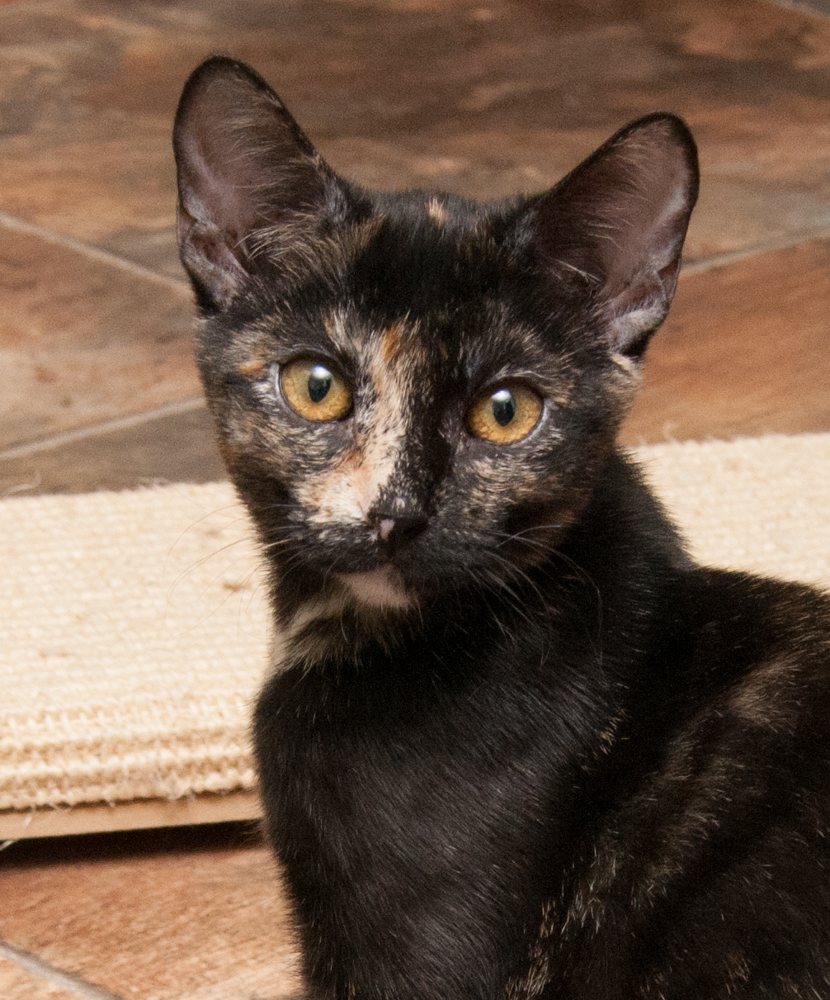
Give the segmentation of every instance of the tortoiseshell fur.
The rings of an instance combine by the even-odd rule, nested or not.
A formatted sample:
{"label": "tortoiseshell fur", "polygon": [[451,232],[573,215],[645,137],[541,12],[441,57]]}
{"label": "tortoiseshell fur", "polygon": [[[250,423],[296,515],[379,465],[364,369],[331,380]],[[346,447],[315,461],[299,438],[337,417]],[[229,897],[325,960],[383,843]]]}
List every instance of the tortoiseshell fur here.
{"label": "tortoiseshell fur", "polygon": [[[285,875],[300,935],[307,1000],[594,1000],[830,997],[830,604],[811,588],[697,567],[614,437],[637,388],[643,350],[668,309],[697,184],[694,146],[682,122],[659,114],[629,125],[549,193],[487,206],[437,193],[376,194],[343,181],[326,166],[267,85],[240,62],[216,57],[199,67],[185,88],[176,123],[181,247],[203,313],[198,360],[228,469],[259,530],[285,652],[258,700],[255,739],[268,830]],[[325,359],[347,378],[355,402],[344,419],[314,422],[293,411],[280,393],[280,367],[301,355]],[[531,385],[544,402],[538,425],[520,441],[500,445],[471,436],[464,415],[482,390],[508,381]]]}

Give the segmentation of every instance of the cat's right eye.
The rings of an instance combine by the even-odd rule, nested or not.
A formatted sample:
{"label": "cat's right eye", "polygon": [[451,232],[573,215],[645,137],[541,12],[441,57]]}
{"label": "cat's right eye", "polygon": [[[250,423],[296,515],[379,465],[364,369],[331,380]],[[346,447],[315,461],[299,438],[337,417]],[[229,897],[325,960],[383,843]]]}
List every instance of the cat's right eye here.
{"label": "cat's right eye", "polygon": [[345,379],[330,365],[319,360],[305,358],[290,362],[282,367],[278,377],[283,396],[293,410],[306,419],[317,421],[330,421],[340,419],[348,415],[352,406],[352,392]]}

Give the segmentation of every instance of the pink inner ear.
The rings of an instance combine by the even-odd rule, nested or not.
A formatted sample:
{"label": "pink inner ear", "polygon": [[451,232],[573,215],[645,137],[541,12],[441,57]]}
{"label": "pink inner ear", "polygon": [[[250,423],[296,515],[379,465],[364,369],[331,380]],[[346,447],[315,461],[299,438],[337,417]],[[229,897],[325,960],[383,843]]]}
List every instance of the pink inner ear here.
{"label": "pink inner ear", "polygon": [[178,172],[180,212],[180,246],[183,260],[191,274],[220,305],[235,294],[252,266],[259,235],[265,230],[279,240],[281,227],[288,241],[304,236],[304,226],[296,224],[299,218],[307,222],[324,210],[327,171],[309,142],[272,90],[249,68],[229,59],[215,57],[198,68],[186,85],[177,115],[174,140]]}
{"label": "pink inner ear", "polygon": [[658,115],[637,121],[619,133],[554,188],[540,206],[536,243],[553,276],[573,287],[574,281],[582,280],[582,294],[592,294],[606,323],[610,344],[613,350],[626,351],[659,326],[667,313],[675,288],[684,237],[697,194],[697,167],[695,147],[687,128],[674,116]]}

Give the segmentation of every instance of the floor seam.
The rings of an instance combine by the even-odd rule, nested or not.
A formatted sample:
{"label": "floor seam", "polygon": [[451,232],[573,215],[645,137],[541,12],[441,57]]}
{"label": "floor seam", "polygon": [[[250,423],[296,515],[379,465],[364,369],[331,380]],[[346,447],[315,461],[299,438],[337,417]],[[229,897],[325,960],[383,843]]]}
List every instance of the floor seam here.
{"label": "floor seam", "polygon": [[812,15],[817,18],[827,20],[828,16],[828,12],[823,11],[814,6],[806,0],[763,0],[768,4],[786,9],[792,10],[803,14]]}
{"label": "floor seam", "polygon": [[203,395],[185,400],[164,405],[153,409],[56,434],[44,439],[11,447],[0,452],[0,461],[28,456],[80,441],[97,437],[120,430],[131,429],[164,417],[180,415],[205,408],[206,404]]}
{"label": "floor seam", "polygon": [[49,981],[73,992],[87,1000],[124,1000],[121,996],[103,987],[98,986],[73,973],[60,969],[34,953],[11,943],[0,937],[0,956],[14,962],[20,967],[38,977]]}
{"label": "floor seam", "polygon": [[162,285],[175,291],[190,294],[192,288],[186,280],[173,278],[83,241],[63,235],[41,226],[26,221],[16,216],[0,211],[0,226],[8,230],[34,236],[52,244],[71,250],[93,260],[119,269],[139,278]]}
{"label": "floor seam", "polygon": [[773,251],[792,248],[816,239],[830,238],[830,225],[802,231],[796,236],[789,236],[774,240],[757,243],[741,249],[698,260],[683,264],[681,273],[689,275],[703,273],[724,266],[753,258]]}

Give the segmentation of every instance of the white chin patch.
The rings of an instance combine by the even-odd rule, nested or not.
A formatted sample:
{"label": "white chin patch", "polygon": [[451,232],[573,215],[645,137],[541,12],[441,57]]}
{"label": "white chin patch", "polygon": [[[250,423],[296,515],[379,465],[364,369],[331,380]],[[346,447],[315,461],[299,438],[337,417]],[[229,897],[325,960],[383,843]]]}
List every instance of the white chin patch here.
{"label": "white chin patch", "polygon": [[339,579],[345,584],[352,596],[364,604],[372,607],[405,609],[413,607],[415,602],[413,597],[406,593],[399,574],[393,567],[387,565],[368,572],[337,574]]}

